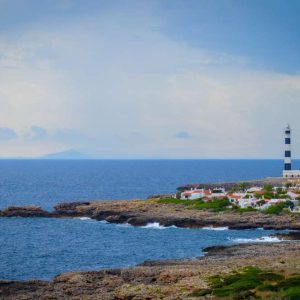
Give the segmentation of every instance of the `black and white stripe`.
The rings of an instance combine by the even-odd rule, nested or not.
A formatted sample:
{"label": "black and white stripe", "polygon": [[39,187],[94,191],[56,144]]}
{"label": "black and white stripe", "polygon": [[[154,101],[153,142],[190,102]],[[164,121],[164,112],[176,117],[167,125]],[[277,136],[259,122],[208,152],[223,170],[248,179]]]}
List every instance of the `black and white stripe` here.
{"label": "black and white stripe", "polygon": [[284,165],[284,169],[285,171],[289,171],[292,169],[291,160],[291,129],[289,125],[287,125],[285,129],[285,148]]}

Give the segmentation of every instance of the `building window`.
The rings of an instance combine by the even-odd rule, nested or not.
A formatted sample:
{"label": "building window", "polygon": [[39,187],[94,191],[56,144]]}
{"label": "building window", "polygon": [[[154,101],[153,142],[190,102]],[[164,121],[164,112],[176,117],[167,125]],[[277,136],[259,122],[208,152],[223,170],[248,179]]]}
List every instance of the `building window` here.
{"label": "building window", "polygon": [[290,132],[291,131],[287,130],[286,129],[285,134],[290,134]]}
{"label": "building window", "polygon": [[285,144],[291,144],[291,139],[289,138],[285,138]]}
{"label": "building window", "polygon": [[285,157],[291,157],[291,151],[287,150],[289,151],[285,151]]}

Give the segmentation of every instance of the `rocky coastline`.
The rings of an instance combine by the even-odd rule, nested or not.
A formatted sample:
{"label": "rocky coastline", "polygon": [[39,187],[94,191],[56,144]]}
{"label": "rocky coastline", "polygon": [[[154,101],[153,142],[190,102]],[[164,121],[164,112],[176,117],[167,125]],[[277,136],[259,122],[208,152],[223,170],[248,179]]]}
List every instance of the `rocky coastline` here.
{"label": "rocky coastline", "polygon": [[284,272],[286,274],[300,273],[300,214],[293,214],[283,213],[276,215],[265,214],[257,211],[239,212],[228,210],[219,212],[193,209],[183,205],[170,203],[160,203],[152,197],[146,200],[86,201],[63,203],[55,205],[53,211],[47,211],[37,206],[15,206],[0,210],[0,217],[45,218],[67,218],[86,217],[101,221],[106,221],[112,223],[127,223],[134,226],[142,226],[156,222],[163,226],[175,226],[184,228],[225,227],[229,229],[242,229],[262,228],[266,230],[292,230],[287,233],[278,233],[272,236],[278,238],[281,242],[245,244],[230,246],[220,246],[203,249],[205,255],[199,258],[189,259],[157,261],[148,261],[134,267],[121,269],[108,269],[90,272],[71,272],[58,275],[51,281],[32,280],[26,281],[18,281],[0,280],[0,299],[99,299],[108,300],[195,299],[196,294],[198,298],[213,299],[213,295],[199,296],[199,292],[208,288],[208,278],[213,275],[227,273],[250,265],[268,270]]}
{"label": "rocky coastline", "polygon": [[266,185],[278,186],[288,184],[286,183],[299,184],[300,180],[296,178],[295,179],[279,177],[267,177],[269,178],[265,178],[250,180],[237,181],[227,182],[220,182],[200,183],[188,184],[181,186],[176,189],[179,191],[186,190],[192,188],[199,188],[212,189],[218,187],[223,187],[227,190],[233,188],[242,184],[246,184],[250,186],[255,186],[262,187]]}
{"label": "rocky coastline", "polygon": [[228,273],[246,266],[256,266],[265,270],[279,271],[285,274],[299,274],[300,270],[300,242],[282,242],[280,243],[268,243],[244,244],[225,247],[212,247],[205,249],[206,255],[198,258],[189,259],[158,261],[149,261],[131,268],[117,269],[108,269],[90,272],[72,272],[60,274],[51,281],[32,280],[28,281],[0,281],[0,299],[14,300],[19,299],[86,299],[119,300],[184,299],[214,299],[213,296],[200,297],[194,298],[196,293],[208,287],[208,278],[213,275],[223,273]]}
{"label": "rocky coastline", "polygon": [[50,218],[83,217],[87,217],[101,221],[104,220],[111,223],[127,223],[134,226],[142,226],[156,222],[163,226],[174,226],[186,228],[219,227],[227,227],[230,229],[244,229],[259,228],[277,230],[300,230],[300,214],[286,214],[272,215],[259,212],[252,212],[240,213],[232,211],[214,212],[215,211],[190,209],[182,205],[157,203],[155,199],[151,200],[140,200],[108,201],[74,202],[57,204],[52,212],[46,211],[39,207],[35,206],[10,207],[0,211],[0,217],[45,217]]}

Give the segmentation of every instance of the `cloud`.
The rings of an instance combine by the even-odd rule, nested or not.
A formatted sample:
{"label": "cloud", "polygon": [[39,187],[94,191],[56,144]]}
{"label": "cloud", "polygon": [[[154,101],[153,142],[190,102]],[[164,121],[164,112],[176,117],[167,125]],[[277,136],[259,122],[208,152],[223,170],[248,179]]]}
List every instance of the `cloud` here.
{"label": "cloud", "polygon": [[8,141],[14,139],[16,139],[18,136],[14,130],[6,127],[1,127],[0,130],[0,141]]}
{"label": "cloud", "polygon": [[48,137],[48,132],[45,128],[33,125],[33,127],[32,125],[27,133],[26,131],[25,138],[32,141],[40,140],[44,139]]}
{"label": "cloud", "polygon": [[186,131],[181,131],[179,132],[174,136],[178,139],[186,139],[190,138],[190,134]]}
{"label": "cloud", "polygon": [[82,143],[88,141],[89,138],[84,134],[78,130],[71,128],[62,128],[54,131],[51,136],[51,139],[57,141],[65,142],[69,142]]}
{"label": "cloud", "polygon": [[[117,10],[91,15],[87,18],[67,19],[32,27],[28,26],[20,33],[9,39],[0,37],[0,99],[1,109],[0,118],[3,123],[19,132],[29,127],[29,139],[19,140],[0,149],[2,155],[13,153],[17,155],[30,154],[34,155],[74,148],[105,157],[277,157],[281,156],[281,129],[288,120],[295,128],[295,136],[300,142],[300,127],[297,132],[298,117],[296,112],[300,110],[300,77],[261,69],[253,69],[247,57],[234,56],[227,53],[192,47],[188,44],[171,39],[160,30],[161,21],[149,13],[131,14]],[[294,147],[300,154],[300,143]]]}

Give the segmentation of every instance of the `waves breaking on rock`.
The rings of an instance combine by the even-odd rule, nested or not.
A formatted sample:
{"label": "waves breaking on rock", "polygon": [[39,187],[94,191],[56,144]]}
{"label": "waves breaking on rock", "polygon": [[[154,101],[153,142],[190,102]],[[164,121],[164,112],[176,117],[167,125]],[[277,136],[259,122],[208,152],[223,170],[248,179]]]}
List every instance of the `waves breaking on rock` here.
{"label": "waves breaking on rock", "polygon": [[214,230],[218,231],[229,230],[229,227],[228,226],[222,227],[218,227],[209,226],[205,227],[202,227],[203,230]]}
{"label": "waves breaking on rock", "polygon": [[262,237],[254,239],[242,238],[234,238],[236,239],[229,238],[229,240],[234,242],[237,243],[260,243],[277,242],[283,242],[279,238],[270,236],[262,236]]}
{"label": "waves breaking on rock", "polygon": [[157,222],[151,222],[153,223],[149,223],[144,226],[141,226],[141,228],[150,229],[164,229],[177,228],[179,227],[174,226],[176,225],[168,226],[163,226],[159,224],[161,223]]}

